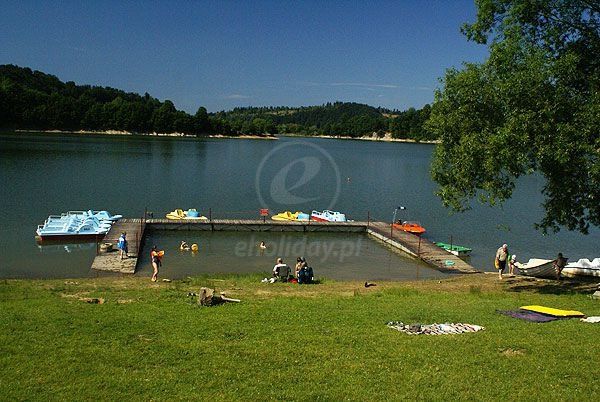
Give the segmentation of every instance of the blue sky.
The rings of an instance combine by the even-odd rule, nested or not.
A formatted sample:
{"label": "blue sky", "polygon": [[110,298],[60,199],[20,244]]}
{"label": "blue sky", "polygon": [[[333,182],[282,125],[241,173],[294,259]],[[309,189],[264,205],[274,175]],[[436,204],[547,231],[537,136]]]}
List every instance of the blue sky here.
{"label": "blue sky", "polygon": [[460,66],[463,61],[479,62],[487,56],[487,48],[467,41],[460,31],[461,24],[474,20],[476,11],[473,0],[426,1],[154,1],[4,1],[0,13],[0,64],[17,64],[55,75],[64,81],[113,87],[142,94],[146,92],[162,100],[171,99],[178,108],[194,113],[200,105],[211,111],[225,110],[238,106],[313,105],[336,101],[351,101],[403,110],[413,106],[418,108],[433,101],[433,92],[447,68]]}

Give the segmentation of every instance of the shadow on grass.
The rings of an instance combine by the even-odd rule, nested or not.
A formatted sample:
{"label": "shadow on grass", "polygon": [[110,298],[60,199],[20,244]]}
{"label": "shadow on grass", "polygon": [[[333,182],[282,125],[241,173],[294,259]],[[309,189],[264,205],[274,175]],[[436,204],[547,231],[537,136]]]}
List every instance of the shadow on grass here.
{"label": "shadow on grass", "polygon": [[598,278],[583,278],[575,280],[571,279],[563,279],[560,281],[554,280],[523,277],[516,277],[514,278],[507,278],[505,282],[505,290],[513,292],[536,292],[542,294],[552,294],[556,295],[569,294],[591,294],[600,287]]}

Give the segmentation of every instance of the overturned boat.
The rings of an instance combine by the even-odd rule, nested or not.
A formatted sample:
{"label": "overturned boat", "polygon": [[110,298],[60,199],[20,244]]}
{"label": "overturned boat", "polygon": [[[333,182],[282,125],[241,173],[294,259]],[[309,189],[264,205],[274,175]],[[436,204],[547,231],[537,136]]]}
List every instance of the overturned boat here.
{"label": "overturned boat", "polygon": [[532,258],[526,263],[522,263],[516,262],[515,265],[519,271],[523,275],[536,277],[543,278],[556,278],[556,272],[553,265],[554,260]]}
{"label": "overturned boat", "polygon": [[584,258],[577,261],[567,264],[562,271],[562,275],[566,277],[574,277],[585,276],[600,277],[600,258],[596,258],[591,261],[588,259]]}

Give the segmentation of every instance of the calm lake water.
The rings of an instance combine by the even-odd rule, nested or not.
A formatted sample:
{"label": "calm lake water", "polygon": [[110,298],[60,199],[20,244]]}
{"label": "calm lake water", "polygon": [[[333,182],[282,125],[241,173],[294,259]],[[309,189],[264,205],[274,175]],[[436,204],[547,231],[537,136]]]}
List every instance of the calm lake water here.
{"label": "calm lake water", "polygon": [[[405,206],[396,217],[420,221],[426,228],[429,239],[467,245],[474,249],[470,262],[477,268],[491,271],[495,249],[505,241],[521,262],[533,257],[552,258],[560,251],[572,260],[600,256],[600,231],[595,228],[589,236],[563,231],[556,235],[543,236],[532,227],[541,216],[541,189],[544,181],[538,176],[526,177],[519,181],[514,197],[501,209],[478,205],[465,214],[449,214],[434,194],[436,187],[428,175],[433,146],[428,145],[325,139],[283,138],[276,140],[204,139],[51,135],[44,134],[3,133],[0,137],[0,219],[0,243],[3,255],[0,261],[0,277],[78,277],[96,275],[89,270],[95,249],[87,244],[38,247],[34,240],[34,229],[49,215],[69,210],[104,209],[130,217],[141,217],[146,207],[157,218],[176,208],[195,208],[216,218],[256,218],[259,208],[266,207],[273,212],[331,208],[345,212],[350,219],[391,221],[396,206]],[[298,253],[304,253],[319,275],[337,279],[398,279],[436,277],[441,275],[418,262],[402,256],[363,235],[301,234],[191,233],[153,232],[146,241],[167,250],[164,269],[165,276],[180,277],[205,272],[268,272],[277,253],[291,260]],[[199,254],[179,253],[177,247],[179,240],[196,241],[201,245]],[[271,246],[265,255],[257,255],[255,247],[263,239]],[[151,270],[144,254],[140,274],[147,275]]]}

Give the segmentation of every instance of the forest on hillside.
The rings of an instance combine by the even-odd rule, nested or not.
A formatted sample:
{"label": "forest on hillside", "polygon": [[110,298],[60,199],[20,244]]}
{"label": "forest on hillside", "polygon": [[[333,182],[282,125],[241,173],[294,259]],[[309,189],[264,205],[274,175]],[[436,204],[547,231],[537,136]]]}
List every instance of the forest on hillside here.
{"label": "forest on hillside", "polygon": [[381,137],[388,133],[395,138],[407,138],[419,140],[434,139],[423,129],[423,123],[429,118],[430,110],[429,104],[419,110],[412,108],[405,111],[390,110],[357,103],[342,102],[328,103],[319,106],[297,107],[244,107],[209,114],[205,107],[199,107],[196,113],[192,115],[176,108],[171,100],[162,102],[146,93],[141,95],[109,87],[78,85],[71,81],[63,82],[53,75],[13,65],[0,65],[0,127],[7,129],[89,131],[117,130],[138,133],[181,133],[199,136],[215,134],[230,135],[269,135],[284,134],[325,135],[358,137],[375,135]]}

